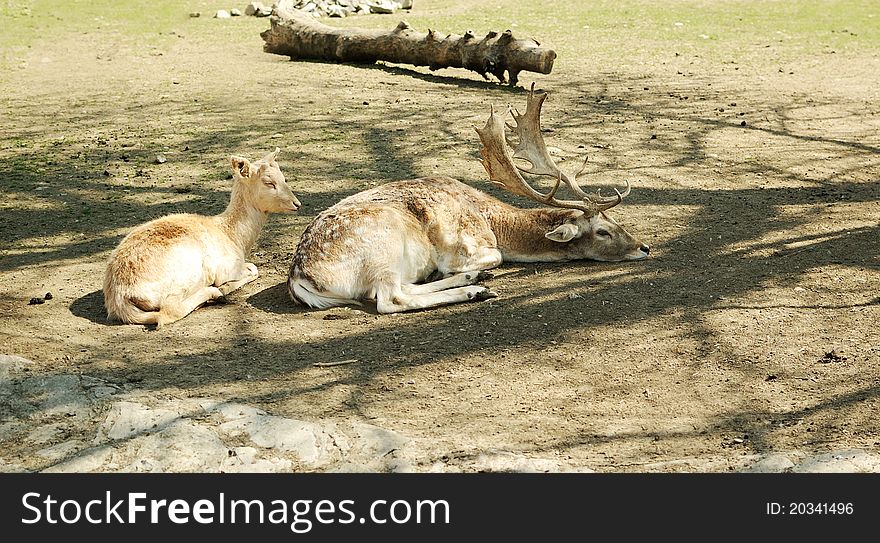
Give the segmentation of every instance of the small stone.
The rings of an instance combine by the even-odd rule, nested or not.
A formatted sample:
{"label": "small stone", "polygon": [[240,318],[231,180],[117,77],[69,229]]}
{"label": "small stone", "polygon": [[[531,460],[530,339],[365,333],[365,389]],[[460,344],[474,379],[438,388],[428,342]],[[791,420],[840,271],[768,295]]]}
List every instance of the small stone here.
{"label": "small stone", "polygon": [[261,16],[260,13],[267,8],[261,2],[252,2],[246,6],[245,11],[245,15],[252,16]]}
{"label": "small stone", "polygon": [[35,305],[42,304],[46,301],[42,298],[36,297],[32,297],[34,298],[31,298],[28,304],[29,305]]}
{"label": "small stone", "polygon": [[741,120],[740,126],[744,126],[743,127],[747,125],[746,121],[744,119],[742,122]]}
{"label": "small stone", "polygon": [[231,16],[229,12],[225,10],[219,10],[215,13],[214,18],[221,19],[230,18]]}
{"label": "small stone", "polygon": [[395,13],[400,6],[400,4],[396,2],[383,1],[377,2],[372,2],[368,3],[371,13],[382,14],[391,14]]}
{"label": "small stone", "polygon": [[49,300],[53,299],[53,294],[52,296],[51,292],[47,292],[44,297],[44,300]]}
{"label": "small stone", "polygon": [[234,8],[230,10],[230,15],[233,16],[241,16],[242,14],[243,13],[239,10],[240,9]]}
{"label": "small stone", "polygon": [[197,18],[201,16],[201,13],[199,12],[192,12],[188,15],[192,18]]}

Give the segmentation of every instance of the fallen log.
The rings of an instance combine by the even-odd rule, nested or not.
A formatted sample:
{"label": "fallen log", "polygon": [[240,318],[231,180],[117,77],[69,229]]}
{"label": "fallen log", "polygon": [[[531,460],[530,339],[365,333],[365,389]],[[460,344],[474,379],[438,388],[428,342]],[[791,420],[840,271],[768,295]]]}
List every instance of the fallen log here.
{"label": "fallen log", "polygon": [[429,67],[432,71],[447,67],[464,68],[477,72],[488,80],[488,74],[492,74],[502,83],[508,81],[511,86],[516,85],[519,73],[525,70],[549,75],[556,57],[555,51],[542,47],[535,39],[515,39],[510,29],[502,33],[492,32],[479,39],[470,30],[463,35],[443,35],[432,30],[424,33],[413,30],[409,24],[403,21],[390,31],[336,28],[317,22],[315,18],[295,10],[286,11],[275,8],[270,29],[261,33],[265,52],[288,56],[292,59],[336,61],[341,62],[370,62],[383,61]]}

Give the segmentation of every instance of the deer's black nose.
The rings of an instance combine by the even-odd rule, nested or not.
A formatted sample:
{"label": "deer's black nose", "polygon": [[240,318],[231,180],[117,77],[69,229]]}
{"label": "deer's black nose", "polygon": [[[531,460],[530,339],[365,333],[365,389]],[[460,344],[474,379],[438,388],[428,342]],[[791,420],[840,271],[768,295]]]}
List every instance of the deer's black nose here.
{"label": "deer's black nose", "polygon": [[640,250],[646,254],[649,254],[650,248],[648,245],[641,245]]}

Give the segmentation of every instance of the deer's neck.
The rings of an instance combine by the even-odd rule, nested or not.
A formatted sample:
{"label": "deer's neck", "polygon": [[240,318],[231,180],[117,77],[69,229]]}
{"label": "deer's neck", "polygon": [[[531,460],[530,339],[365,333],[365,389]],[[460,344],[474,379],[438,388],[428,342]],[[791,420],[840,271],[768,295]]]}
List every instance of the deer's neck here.
{"label": "deer's neck", "polygon": [[236,246],[247,256],[253,248],[266,222],[268,214],[257,209],[249,197],[249,192],[237,182],[233,187],[230,202],[224,212],[218,216],[218,222]]}
{"label": "deer's neck", "polygon": [[546,208],[524,209],[505,205],[493,207],[487,211],[486,216],[495,235],[504,261],[519,262],[547,262],[568,260],[572,258],[568,244],[556,242],[546,238],[545,234],[572,218],[578,212],[567,209]]}

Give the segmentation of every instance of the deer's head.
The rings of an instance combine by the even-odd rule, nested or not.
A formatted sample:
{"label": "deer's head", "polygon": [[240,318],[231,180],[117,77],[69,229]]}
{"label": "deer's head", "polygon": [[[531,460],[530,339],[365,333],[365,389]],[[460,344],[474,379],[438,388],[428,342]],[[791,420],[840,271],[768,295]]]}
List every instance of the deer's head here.
{"label": "deer's head", "polygon": [[297,211],[301,204],[288,185],[276,159],[281,149],[277,148],[259,160],[252,163],[246,158],[235,156],[230,157],[234,183],[244,188],[249,198],[256,208],[266,213],[292,212]]}
{"label": "deer's head", "polygon": [[[528,96],[525,114],[510,110],[516,125],[508,125],[514,137],[509,139],[505,133],[505,122],[492,109],[485,127],[476,129],[483,145],[480,151],[482,162],[492,182],[511,192],[549,206],[572,210],[565,222],[544,234],[547,239],[566,245],[566,251],[571,257],[606,261],[639,260],[648,257],[649,247],[631,235],[604,211],[619,204],[631,192],[628,181],[623,193],[615,189],[616,196],[604,197],[600,193],[588,194],[577,184],[577,178],[584,174],[586,163],[573,178],[560,169],[547,151],[540,128],[540,111],[548,93],[534,93],[534,83]],[[523,177],[523,173],[554,178],[555,186],[545,194],[531,186]],[[566,200],[557,198],[556,194],[563,183],[576,195],[577,199]],[[527,161],[530,167],[524,168],[516,163],[515,158]],[[513,154],[508,149],[508,145],[513,149]]]}

